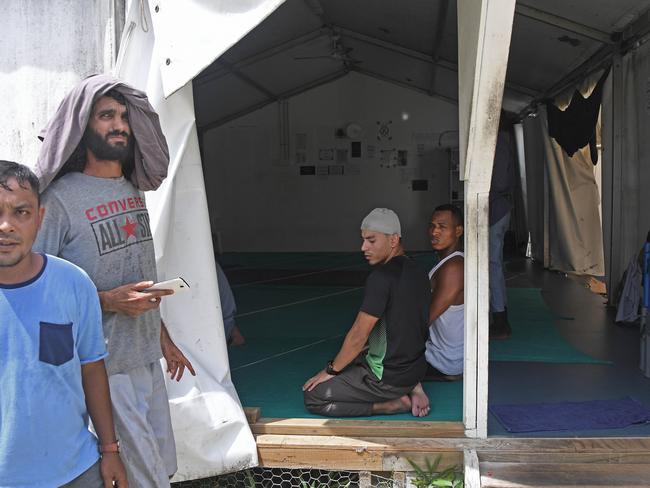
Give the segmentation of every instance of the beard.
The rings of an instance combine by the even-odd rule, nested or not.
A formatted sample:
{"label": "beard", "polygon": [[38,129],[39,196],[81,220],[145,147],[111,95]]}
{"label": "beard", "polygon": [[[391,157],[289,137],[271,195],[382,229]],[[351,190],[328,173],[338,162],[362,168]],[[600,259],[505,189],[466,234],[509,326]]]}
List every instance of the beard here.
{"label": "beard", "polygon": [[[104,138],[103,136],[89,127],[85,131],[82,141],[89,150],[94,154],[97,159],[105,161],[119,161],[124,164],[133,154],[133,138],[128,133],[116,131],[108,133]],[[127,140],[127,144],[114,145],[108,142],[108,138],[115,135],[123,135]]]}

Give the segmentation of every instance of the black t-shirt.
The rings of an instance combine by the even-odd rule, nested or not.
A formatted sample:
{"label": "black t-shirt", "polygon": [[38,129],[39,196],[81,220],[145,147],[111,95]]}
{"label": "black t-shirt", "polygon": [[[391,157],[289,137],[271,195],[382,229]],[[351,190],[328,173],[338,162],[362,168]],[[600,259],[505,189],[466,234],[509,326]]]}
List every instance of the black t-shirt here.
{"label": "black t-shirt", "polygon": [[431,293],[428,276],[414,261],[405,256],[396,256],[385,264],[377,266],[367,278],[361,310],[379,319],[372,331],[368,340],[369,349],[366,355],[366,360],[371,371],[381,380],[387,384],[395,386],[403,386],[416,385],[426,373],[425,345],[428,335],[428,318]]}

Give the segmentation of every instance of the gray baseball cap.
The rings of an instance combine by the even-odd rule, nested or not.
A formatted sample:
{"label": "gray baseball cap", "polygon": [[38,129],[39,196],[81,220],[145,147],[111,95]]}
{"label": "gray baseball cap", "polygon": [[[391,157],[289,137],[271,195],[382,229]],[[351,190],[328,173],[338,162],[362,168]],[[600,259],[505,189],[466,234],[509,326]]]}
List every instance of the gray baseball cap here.
{"label": "gray baseball cap", "polygon": [[401,238],[401,227],[399,219],[395,212],[386,208],[375,208],[364,218],[361,224],[361,230],[365,230],[381,232],[389,235],[398,234]]}

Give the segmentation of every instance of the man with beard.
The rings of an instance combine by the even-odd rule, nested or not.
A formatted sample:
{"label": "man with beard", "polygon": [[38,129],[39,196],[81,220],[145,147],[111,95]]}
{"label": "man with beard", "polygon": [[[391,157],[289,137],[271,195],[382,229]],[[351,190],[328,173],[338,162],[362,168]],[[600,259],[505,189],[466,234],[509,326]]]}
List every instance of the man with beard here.
{"label": "man with beard", "polygon": [[[132,169],[135,142],[144,153],[153,144],[151,140],[134,140],[126,99],[118,89],[112,89],[95,98],[81,142],[66,165],[57,173],[61,175],[43,192],[43,200],[47,210],[36,248],[71,261],[86,271],[97,287],[103,315],[103,327],[109,353],[107,369],[117,431],[130,485],[142,488],[158,488],[170,485],[169,478],[177,469],[175,448],[165,384],[159,361],[162,351],[173,379],[180,380],[186,367],[194,374],[191,364],[174,345],[161,321],[158,308],[162,297],[172,293],[168,290],[146,291],[157,279],[151,228],[143,196],[126,177]],[[51,154],[44,146],[39,163]]]}

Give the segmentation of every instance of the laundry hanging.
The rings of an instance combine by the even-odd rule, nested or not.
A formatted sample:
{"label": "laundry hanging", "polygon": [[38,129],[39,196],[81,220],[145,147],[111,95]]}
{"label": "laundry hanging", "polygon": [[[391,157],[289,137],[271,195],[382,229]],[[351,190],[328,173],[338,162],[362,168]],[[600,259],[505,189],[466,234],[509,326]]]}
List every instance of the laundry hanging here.
{"label": "laundry hanging", "polygon": [[609,67],[600,78],[591,94],[585,99],[577,88],[572,96],[571,101],[564,111],[560,110],[552,101],[547,102],[547,111],[549,135],[555,139],[568,155],[572,156],[579,149],[589,144],[591,160],[594,165],[598,163],[598,153],[596,145],[596,126],[601,104],[603,87],[609,72]]}

